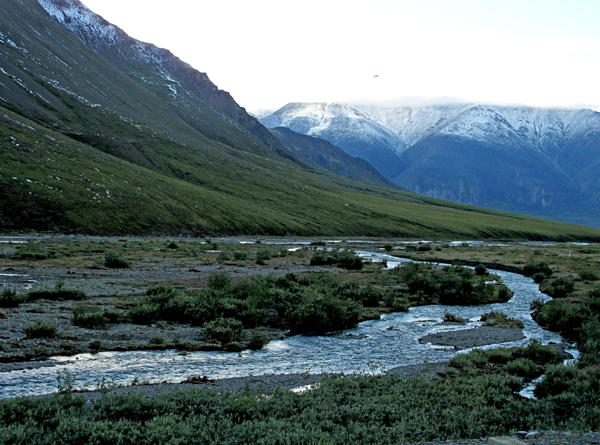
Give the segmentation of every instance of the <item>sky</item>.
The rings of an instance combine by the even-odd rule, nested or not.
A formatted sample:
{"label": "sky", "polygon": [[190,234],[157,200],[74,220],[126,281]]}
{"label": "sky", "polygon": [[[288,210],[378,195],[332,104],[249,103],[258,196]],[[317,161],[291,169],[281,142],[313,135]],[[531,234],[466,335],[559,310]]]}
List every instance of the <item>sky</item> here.
{"label": "sky", "polygon": [[208,76],[220,89],[228,91],[240,105],[252,112],[264,109],[275,110],[290,102],[333,102],[399,104],[470,102],[551,107],[586,107],[600,109],[600,0],[243,0],[82,0],[85,5],[135,38],[170,50],[177,56]]}

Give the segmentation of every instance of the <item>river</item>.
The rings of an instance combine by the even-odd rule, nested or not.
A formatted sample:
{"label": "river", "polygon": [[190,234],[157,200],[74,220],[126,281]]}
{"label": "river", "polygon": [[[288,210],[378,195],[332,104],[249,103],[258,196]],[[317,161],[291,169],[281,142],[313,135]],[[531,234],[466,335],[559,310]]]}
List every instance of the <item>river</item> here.
{"label": "river", "polygon": [[[378,371],[398,366],[422,363],[447,361],[458,353],[454,348],[419,343],[419,337],[442,330],[462,329],[481,325],[480,314],[497,310],[524,322],[524,340],[502,344],[503,347],[524,346],[534,337],[544,344],[561,341],[560,335],[540,328],[530,317],[530,303],[537,298],[546,301],[550,298],[541,293],[533,280],[514,273],[492,270],[515,294],[509,302],[480,306],[424,306],[412,308],[407,312],[384,314],[380,320],[367,321],[352,329],[329,336],[295,336],[271,342],[260,351],[245,351],[241,353],[215,352],[193,352],[185,354],[173,350],[163,351],[108,352],[94,354],[83,354],[73,357],[52,357],[47,362],[50,366],[18,371],[0,373],[0,398],[52,393],[57,391],[57,373],[67,373],[75,378],[75,387],[95,388],[103,378],[116,384],[131,384],[133,380],[157,382],[179,382],[191,375],[205,375],[214,379],[266,374],[340,372],[349,373]],[[376,261],[387,261],[390,268],[407,261],[376,252],[358,251],[361,256]],[[447,311],[469,320],[467,325],[453,326],[439,324]]]}

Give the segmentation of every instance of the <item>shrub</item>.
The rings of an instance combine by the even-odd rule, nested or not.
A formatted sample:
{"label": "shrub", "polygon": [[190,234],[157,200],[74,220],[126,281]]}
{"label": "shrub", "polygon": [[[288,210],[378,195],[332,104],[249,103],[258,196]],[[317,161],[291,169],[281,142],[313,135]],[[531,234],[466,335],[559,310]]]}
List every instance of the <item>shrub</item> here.
{"label": "shrub", "polygon": [[517,320],[509,317],[505,314],[501,312],[493,311],[488,313],[482,314],[481,319],[484,323],[484,326],[494,326],[510,328],[523,328],[524,324],[521,320]]}
{"label": "shrub", "polygon": [[64,289],[58,285],[54,290],[44,289],[32,291],[29,292],[28,299],[31,300],[45,299],[52,300],[85,300],[87,297],[83,291],[70,289]]}
{"label": "shrub", "polygon": [[216,290],[222,290],[227,288],[231,283],[231,278],[227,274],[220,272],[215,272],[210,275],[207,282],[207,287]]}
{"label": "shrub", "polygon": [[128,312],[128,316],[133,324],[143,324],[148,325],[153,323],[160,318],[160,307],[158,303],[143,302],[138,304],[132,308]]}
{"label": "shrub", "polygon": [[246,260],[248,256],[246,252],[234,252],[233,257],[234,255],[234,260],[240,261],[242,260]]}
{"label": "shrub", "polygon": [[109,253],[105,255],[104,263],[106,267],[111,268],[130,268],[130,263],[117,255],[113,253]]}
{"label": "shrub", "polygon": [[217,262],[225,262],[230,260],[229,254],[226,252],[220,252],[216,259]]}
{"label": "shrub", "polygon": [[149,341],[150,344],[155,345],[160,345],[164,344],[165,341],[163,337],[157,336],[152,336]]}
{"label": "shrub", "polygon": [[539,376],[543,373],[543,369],[537,367],[533,361],[529,359],[525,358],[519,358],[515,360],[510,362],[506,366],[507,371],[511,374],[516,375],[521,377],[532,378]]}
{"label": "shrub", "polygon": [[542,283],[546,278],[546,274],[545,274],[542,272],[537,272],[532,277],[535,283],[538,284]]}
{"label": "shrub", "polygon": [[420,244],[417,249],[420,252],[425,252],[433,250],[430,244]]}
{"label": "shrub", "polygon": [[205,339],[218,341],[222,344],[227,344],[240,339],[244,327],[240,321],[232,318],[219,318],[204,324],[203,335]]}
{"label": "shrub", "polygon": [[89,343],[89,348],[92,350],[98,351],[101,347],[101,340],[97,339],[96,339]]}
{"label": "shrub", "polygon": [[387,252],[391,252],[393,249],[393,245],[391,244],[385,244],[384,246],[384,250]]}
{"label": "shrub", "polygon": [[248,345],[248,348],[254,350],[258,350],[260,349],[269,342],[268,336],[261,330],[254,330],[251,334]]}
{"label": "shrub", "polygon": [[557,277],[559,278],[554,279],[552,283],[552,288],[548,289],[547,293],[554,298],[564,298],[570,295],[574,290],[574,282],[566,278],[562,277]]}
{"label": "shrub", "polygon": [[496,348],[487,350],[486,351],[490,363],[500,364],[504,364],[511,360],[512,355],[511,351],[505,348]]}
{"label": "shrub", "polygon": [[362,260],[355,252],[347,250],[339,251],[338,250],[331,252],[316,252],[311,259],[310,264],[312,266],[326,266],[331,265],[350,270],[360,270],[363,268],[364,264]]}
{"label": "shrub", "polygon": [[542,380],[535,385],[534,394],[537,398],[545,398],[553,395],[557,395],[562,393],[573,387],[577,376],[577,368],[573,366],[566,366],[561,364],[561,365],[552,366],[546,369],[546,374]]}
{"label": "shrub", "polygon": [[294,333],[305,333],[314,334],[330,332],[349,328],[357,325],[361,310],[360,303],[343,299],[340,296],[329,293],[322,293],[318,292],[313,289],[308,288],[303,290],[298,296],[298,301],[294,302],[293,306],[289,307],[285,312],[283,323],[288,328]]}
{"label": "shrub", "polygon": [[547,363],[555,364],[561,361],[558,351],[555,347],[549,345],[543,346],[537,339],[532,339],[528,346],[520,350],[520,354],[524,357],[531,360],[537,364],[549,364]]}
{"label": "shrub", "polygon": [[105,329],[108,323],[108,319],[99,310],[96,306],[81,305],[73,308],[72,313],[73,313],[72,322],[75,325],[83,328],[94,329]]}
{"label": "shrub", "polygon": [[27,294],[18,295],[16,289],[12,289],[8,288],[8,289],[3,290],[2,294],[0,294],[0,306],[5,308],[10,307],[17,307],[18,305],[26,302],[28,298]]}
{"label": "shrub", "polygon": [[16,252],[13,254],[12,258],[16,260],[33,260],[35,261],[48,259],[54,255],[49,253],[42,250],[41,247],[32,240],[28,240],[24,246],[18,247]]}
{"label": "shrub", "polygon": [[170,242],[167,246],[167,248],[172,249],[179,249],[179,246],[174,242]]}
{"label": "shrub", "polygon": [[48,322],[38,320],[32,325],[27,326],[24,330],[24,332],[27,336],[27,338],[55,338],[59,336],[57,328],[55,324]]}
{"label": "shrub", "polygon": [[464,319],[457,315],[447,312],[446,312],[444,316],[444,322],[464,323],[465,321]]}
{"label": "shrub", "polygon": [[261,265],[265,265],[267,260],[271,259],[271,254],[269,251],[265,250],[261,250],[256,253],[256,264]]}
{"label": "shrub", "polygon": [[372,307],[379,306],[380,301],[384,298],[383,292],[377,288],[369,284],[361,289],[360,293],[361,301],[363,306]]}
{"label": "shrub", "polygon": [[579,273],[580,278],[585,281],[595,281],[599,279],[599,276],[597,270],[592,268],[588,268],[581,270]]}
{"label": "shrub", "polygon": [[529,263],[524,266],[523,271],[524,275],[528,277],[532,277],[535,273],[542,273],[548,276],[552,276],[553,272],[551,268],[549,267],[547,263],[543,262],[536,263]]}
{"label": "shrub", "polygon": [[481,276],[483,276],[488,275],[488,271],[486,267],[482,264],[479,264],[474,268],[476,275]]}

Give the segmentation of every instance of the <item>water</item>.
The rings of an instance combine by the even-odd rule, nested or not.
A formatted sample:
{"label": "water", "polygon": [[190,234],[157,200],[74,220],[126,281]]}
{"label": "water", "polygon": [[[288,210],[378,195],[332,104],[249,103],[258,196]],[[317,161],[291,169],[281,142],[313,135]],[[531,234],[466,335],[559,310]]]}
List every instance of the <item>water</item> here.
{"label": "water", "polygon": [[[504,271],[491,271],[501,277],[504,282],[516,294],[509,302],[475,307],[451,306],[426,306],[413,308],[403,313],[384,314],[381,319],[361,323],[357,328],[327,336],[297,336],[271,342],[261,351],[236,353],[218,352],[194,352],[183,355],[177,351],[106,352],[97,354],[84,354],[74,357],[58,357],[49,359],[47,363],[53,366],[21,371],[0,373],[0,398],[51,393],[57,390],[57,372],[67,372],[76,378],[75,386],[95,388],[103,377],[118,384],[131,384],[134,379],[156,382],[179,382],[191,375],[199,374],[214,378],[222,378],[254,375],[311,372],[370,372],[374,365],[380,369],[387,369],[397,366],[421,363],[425,361],[436,362],[449,360],[458,353],[453,348],[419,343],[419,337],[444,330],[465,329],[465,325],[457,326],[440,325],[445,313],[450,312],[469,320],[466,328],[481,325],[478,321],[481,314],[491,311],[501,311],[524,322],[525,340],[501,344],[506,347],[526,345],[533,337],[545,344],[562,341],[559,334],[543,330],[531,319],[529,305],[535,299],[549,300],[547,296],[541,293],[532,279]],[[388,268],[407,261],[379,253],[360,251],[360,255],[378,261],[388,261]]]}

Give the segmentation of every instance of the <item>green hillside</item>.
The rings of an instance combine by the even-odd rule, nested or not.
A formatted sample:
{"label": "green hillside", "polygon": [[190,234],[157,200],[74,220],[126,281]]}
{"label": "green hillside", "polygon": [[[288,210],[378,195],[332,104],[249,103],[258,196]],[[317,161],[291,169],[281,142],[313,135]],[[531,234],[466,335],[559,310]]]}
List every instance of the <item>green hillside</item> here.
{"label": "green hillside", "polygon": [[203,236],[218,234],[331,235],[575,240],[600,240],[600,230],[558,223],[425,198],[415,194],[342,178],[308,165],[290,151],[206,77],[164,51],[161,61],[144,62],[129,56],[119,46],[91,48],[45,12],[35,0],[5,0],[0,5],[0,232],[47,231],[99,234],[184,234]]}

